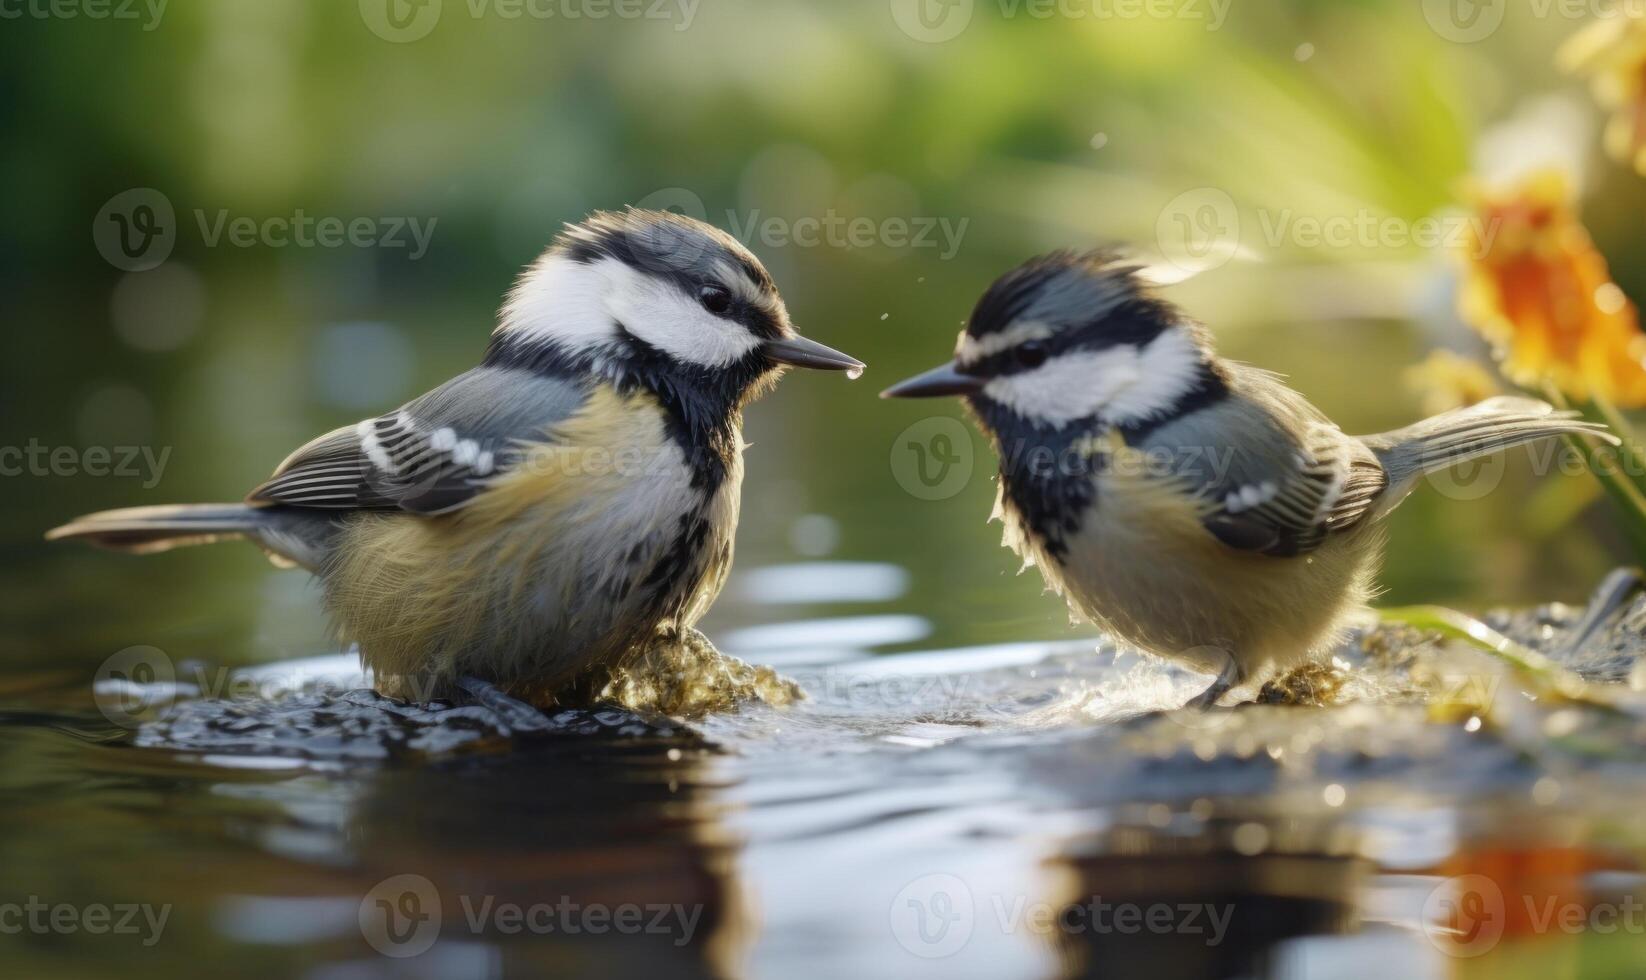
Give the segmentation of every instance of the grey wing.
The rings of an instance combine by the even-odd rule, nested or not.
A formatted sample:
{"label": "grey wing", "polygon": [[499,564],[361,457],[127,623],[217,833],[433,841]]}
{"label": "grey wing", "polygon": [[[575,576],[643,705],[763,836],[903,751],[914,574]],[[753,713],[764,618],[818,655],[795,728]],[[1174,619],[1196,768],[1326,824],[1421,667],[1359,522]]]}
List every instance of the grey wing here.
{"label": "grey wing", "polygon": [[443,513],[465,505],[483,486],[518,462],[523,440],[546,440],[551,428],[573,415],[585,403],[589,389],[572,381],[548,378],[518,369],[481,367],[462,374],[389,414],[336,430],[303,446],[284,461],[271,478],[248,495],[249,502],[327,509],[400,509],[423,514]]}
{"label": "grey wing", "polygon": [[1385,472],[1370,448],[1345,434],[1299,396],[1268,374],[1243,368],[1232,384],[1235,394],[1158,427],[1138,445],[1152,454],[1163,453],[1171,463],[1171,473],[1207,504],[1203,524],[1211,534],[1232,548],[1279,556],[1303,555],[1319,547],[1330,533],[1348,529],[1364,519],[1388,483]]}

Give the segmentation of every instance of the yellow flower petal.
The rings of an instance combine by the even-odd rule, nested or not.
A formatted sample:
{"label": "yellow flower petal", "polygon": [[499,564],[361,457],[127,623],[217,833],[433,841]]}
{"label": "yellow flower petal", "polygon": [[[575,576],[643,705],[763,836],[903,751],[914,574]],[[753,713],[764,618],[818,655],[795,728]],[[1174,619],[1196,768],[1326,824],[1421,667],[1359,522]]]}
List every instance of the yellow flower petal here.
{"label": "yellow flower petal", "polygon": [[1612,113],[1606,128],[1605,145],[1609,155],[1620,162],[1633,165],[1642,175],[1646,175],[1646,21],[1627,10],[1593,22],[1566,41],[1558,51],[1556,61],[1560,68],[1570,73],[1588,77],[1595,100]]}
{"label": "yellow flower petal", "polygon": [[1513,188],[1489,190],[1476,186],[1466,193],[1480,220],[1474,225],[1489,232],[1461,249],[1464,272],[1458,300],[1460,315],[1494,345],[1506,374],[1516,383],[1534,387],[1549,382],[1577,401],[1598,395],[1624,407],[1646,406],[1646,335],[1641,332],[1637,310],[1610,277],[1607,264],[1576,215],[1567,180],[1557,171],[1535,173]]}

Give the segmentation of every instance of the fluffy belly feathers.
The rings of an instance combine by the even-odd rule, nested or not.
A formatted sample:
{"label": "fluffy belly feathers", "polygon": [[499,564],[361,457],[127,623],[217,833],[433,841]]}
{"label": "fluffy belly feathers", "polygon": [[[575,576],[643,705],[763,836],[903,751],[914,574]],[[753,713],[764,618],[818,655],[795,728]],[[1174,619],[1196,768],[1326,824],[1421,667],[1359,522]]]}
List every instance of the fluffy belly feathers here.
{"label": "fluffy belly feathers", "polygon": [[1075,614],[1136,647],[1200,671],[1217,672],[1232,655],[1248,677],[1264,677],[1288,670],[1335,644],[1347,618],[1368,599],[1376,562],[1356,558],[1380,550],[1352,547],[1361,536],[1383,533],[1371,523],[1328,540],[1315,552],[1293,558],[1241,552],[1222,544],[1203,528],[1193,499],[1141,484],[1120,488],[1106,475],[1096,497],[1101,516],[1091,514],[1060,557],[1052,557],[1007,504],[1000,507],[1008,545],[1040,568],[1050,588],[1064,595]]}
{"label": "fluffy belly feathers", "polygon": [[685,453],[664,433],[662,411],[647,395],[622,396],[602,389],[586,410],[531,447],[525,459],[462,510],[431,519],[392,512],[359,514],[348,523],[324,577],[328,607],[344,640],[356,642],[383,690],[414,695],[413,683],[439,685],[468,673],[519,691],[553,688],[591,666],[616,661],[664,625],[689,625],[714,599],[729,567],[741,472],[735,464],[712,496],[693,489]]}

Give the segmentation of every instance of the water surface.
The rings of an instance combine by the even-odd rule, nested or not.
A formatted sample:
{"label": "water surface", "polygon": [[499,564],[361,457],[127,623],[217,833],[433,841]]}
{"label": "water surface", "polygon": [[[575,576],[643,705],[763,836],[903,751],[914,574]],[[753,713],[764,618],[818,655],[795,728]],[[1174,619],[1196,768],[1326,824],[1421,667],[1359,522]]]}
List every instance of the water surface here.
{"label": "water surface", "polygon": [[[924,641],[931,627],[904,603],[909,573],[888,564],[808,562],[741,570],[716,616],[721,646],[797,679],[809,697],[785,708],[755,704],[688,723],[608,709],[552,713],[548,731],[509,735],[481,709],[426,712],[354,692],[364,681],[349,655],[286,658],[239,671],[167,659],[158,677],[144,648],[105,668],[95,686],[77,671],[37,670],[8,677],[0,787],[8,903],[135,909],[128,932],[91,935],[90,926],[23,931],[0,942],[15,976],[177,976],[209,961],[260,977],[609,975],[1090,976],[1361,976],[1370,957],[1388,974],[1627,975],[1646,949],[1640,930],[1560,930],[1542,909],[1619,910],[1638,893],[1646,756],[1629,664],[1614,657],[1589,672],[1621,700],[1613,709],[1550,702],[1486,656],[1454,645],[1391,642],[1339,658],[1329,707],[1265,704],[1203,714],[1173,710],[1205,680],[1113,648],[1095,636],[882,654]],[[1522,637],[1555,652],[1573,611],[1557,608],[1512,624]]]}

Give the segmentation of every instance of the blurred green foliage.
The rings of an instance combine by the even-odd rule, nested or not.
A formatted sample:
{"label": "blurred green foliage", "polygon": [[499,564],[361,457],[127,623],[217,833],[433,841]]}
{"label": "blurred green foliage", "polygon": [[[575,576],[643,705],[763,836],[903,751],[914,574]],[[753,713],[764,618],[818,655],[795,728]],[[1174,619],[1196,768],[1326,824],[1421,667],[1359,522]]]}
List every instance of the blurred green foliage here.
{"label": "blurred green foliage", "polygon": [[[1244,256],[1171,290],[1233,356],[1281,371],[1352,432],[1396,427],[1419,413],[1400,372],[1437,344],[1476,349],[1451,312],[1452,271],[1445,251],[1377,240],[1313,247],[1275,228],[1297,217],[1422,219],[1449,207],[1489,128],[1550,93],[1593,115],[1580,86],[1553,71],[1552,49],[1581,24],[1517,13],[1479,44],[1448,41],[1413,0],[1236,4],[1213,30],[1209,1],[1173,18],[1097,16],[1125,5],[1065,4],[1088,15],[1039,17],[1010,0],[979,0],[958,37],[932,44],[899,29],[895,1],[707,0],[642,17],[506,16],[497,0],[447,0],[427,35],[398,44],[371,30],[371,3],[220,0],[166,6],[159,22],[24,17],[0,22],[0,182],[7,204],[0,231],[2,445],[171,447],[159,482],[79,475],[0,478],[7,652],[46,662],[72,649],[91,662],[133,641],[232,660],[311,651],[321,641],[312,593],[246,548],[181,552],[141,561],[39,544],[42,530],[85,509],[239,496],[307,437],[394,405],[476,361],[503,291],[563,222],[624,203],[694,201],[723,228],[811,218],[932,220],[958,234],[957,248],[900,246],[884,233],[865,247],[752,236],[805,331],[870,363],[864,382],[794,375],[749,413],[750,462],[739,551],[744,566],[816,555],[902,563],[914,573],[906,609],[934,620],[934,642],[990,642],[1063,634],[1062,612],[997,544],[987,447],[974,437],[975,472],[957,497],[926,502],[900,489],[890,463],[900,431],[946,405],[879,403],[877,388],[944,357],[978,293],[1000,272],[1039,250],[1122,241],[1157,250],[1175,199],[1212,188],[1237,205]],[[1396,518],[1386,577],[1390,601],[1486,604],[1579,597],[1622,552],[1586,478],[1533,479],[1518,459],[1499,491],[1472,503],[1420,492]],[[430,249],[210,243],[218,218],[286,218],[305,216],[432,221]],[[125,273],[100,257],[92,232],[101,208],[128,188],[154,188],[176,210],[176,245],[159,270]],[[1591,167],[1588,217],[1626,292],[1646,288],[1639,182],[1577,145]],[[837,542],[792,533],[808,513],[835,520]]]}

